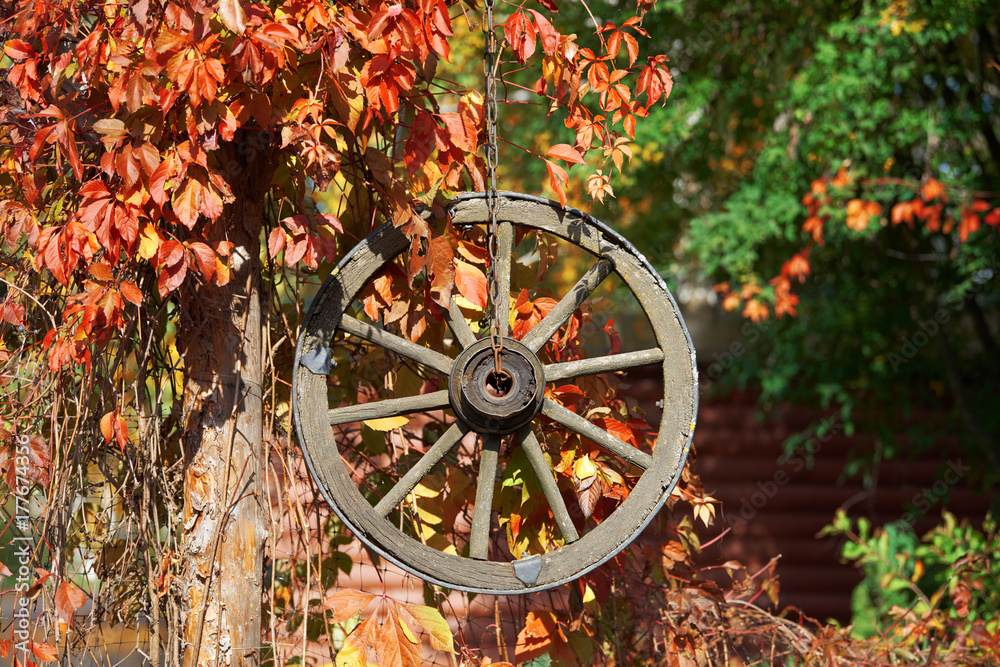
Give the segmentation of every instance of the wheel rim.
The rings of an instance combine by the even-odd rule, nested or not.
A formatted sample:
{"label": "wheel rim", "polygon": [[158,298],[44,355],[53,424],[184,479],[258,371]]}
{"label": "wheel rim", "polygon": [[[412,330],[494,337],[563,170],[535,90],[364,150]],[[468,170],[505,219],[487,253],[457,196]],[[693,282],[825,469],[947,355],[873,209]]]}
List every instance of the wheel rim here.
{"label": "wheel rim", "polygon": [[[597,259],[577,284],[519,343],[511,338],[511,356],[524,360],[518,377],[535,387],[520,386],[509,405],[490,405],[480,390],[477,361],[484,347],[454,308],[444,316],[464,350],[456,360],[380,330],[343,313],[368,280],[409,245],[403,234],[388,224],[375,231],[345,257],[318,293],[308,313],[297,350],[293,378],[293,414],[308,467],[327,501],[347,527],[378,554],[423,579],[452,589],[497,594],[526,593],[556,586],[582,575],[614,556],[641,532],[658,511],[678,481],[690,447],[697,408],[697,375],[693,346],[674,299],[660,277],[629,243],[591,216],[543,199],[503,192],[500,210],[502,255],[497,267],[508,289],[501,289],[501,312],[508,312],[511,246],[514,226],[540,230],[584,249]],[[468,557],[443,552],[423,544],[390,524],[386,517],[445,454],[471,430],[485,434],[479,464],[480,479],[495,479],[500,450],[500,432],[514,432],[535,472],[566,544],[554,551],[509,562],[486,560],[491,512],[472,512]],[[340,455],[330,419],[357,421],[369,418],[372,410],[402,414],[451,406],[457,420],[374,507],[358,489]],[[613,520],[604,520],[581,537],[577,533],[530,425],[540,414],[644,471],[627,497],[614,511]],[[659,362],[664,380],[663,413],[651,455],[622,441],[551,399],[540,397],[543,383],[633,367]],[[613,271],[629,287],[652,325],[657,348],[606,357],[541,365],[535,354],[601,281]],[[375,407],[350,406],[331,410],[327,402],[326,372],[332,362],[331,346],[338,329],[410,358],[451,378],[449,389],[404,399],[387,399]],[[470,194],[453,199],[447,210],[456,228],[482,224],[488,219],[483,194]],[[474,507],[492,507],[492,483],[477,483]],[[497,407],[502,427],[491,422],[490,410]]]}

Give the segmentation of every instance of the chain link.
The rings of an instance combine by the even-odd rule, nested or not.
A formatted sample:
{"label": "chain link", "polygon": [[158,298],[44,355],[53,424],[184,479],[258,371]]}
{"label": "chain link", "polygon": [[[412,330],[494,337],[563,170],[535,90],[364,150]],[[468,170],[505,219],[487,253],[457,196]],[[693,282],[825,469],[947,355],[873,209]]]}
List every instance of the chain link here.
{"label": "chain link", "polygon": [[496,75],[498,51],[498,44],[494,21],[494,0],[485,0],[485,18],[483,30],[486,40],[484,63],[485,87],[485,118],[487,134],[487,142],[485,148],[486,178],[487,182],[486,197],[489,218],[487,246],[490,262],[488,273],[488,291],[491,308],[490,317],[490,331],[491,343],[494,354],[495,372],[498,378],[505,376],[502,366],[501,355],[503,348],[503,330],[501,317],[507,318],[508,314],[499,312],[500,300],[500,288],[497,272],[497,265],[500,251],[499,244],[498,219],[500,202],[497,184],[498,147],[497,142],[498,109],[496,95]]}

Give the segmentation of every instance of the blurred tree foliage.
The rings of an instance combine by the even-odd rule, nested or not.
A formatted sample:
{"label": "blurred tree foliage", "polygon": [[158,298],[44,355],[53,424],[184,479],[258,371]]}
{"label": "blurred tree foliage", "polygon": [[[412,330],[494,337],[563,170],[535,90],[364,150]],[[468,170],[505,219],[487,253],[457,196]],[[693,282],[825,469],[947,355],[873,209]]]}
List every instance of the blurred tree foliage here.
{"label": "blurred tree foliage", "polygon": [[[813,405],[838,414],[848,435],[858,428],[877,434],[877,451],[865,453],[869,459],[889,458],[959,438],[967,455],[985,463],[972,473],[985,485],[995,478],[1000,451],[994,391],[1000,372],[997,344],[1000,255],[1000,145],[998,125],[1000,9],[989,1],[776,2],[746,3],[683,0],[659,3],[642,23],[652,36],[651,51],[669,55],[676,85],[668,105],[651,110],[653,120],[637,131],[632,168],[615,185],[617,197],[600,215],[628,228],[628,237],[677,281],[718,283],[728,309],[740,308],[747,319],[732,350],[704,357],[707,378],[718,391],[748,386],[758,390],[765,409],[782,402]],[[533,123],[518,117],[515,129],[522,144],[565,130],[557,116]],[[598,22],[618,11],[614,3],[588,3]],[[581,27],[592,19],[581,5],[565,5],[560,11],[576,15]]]}

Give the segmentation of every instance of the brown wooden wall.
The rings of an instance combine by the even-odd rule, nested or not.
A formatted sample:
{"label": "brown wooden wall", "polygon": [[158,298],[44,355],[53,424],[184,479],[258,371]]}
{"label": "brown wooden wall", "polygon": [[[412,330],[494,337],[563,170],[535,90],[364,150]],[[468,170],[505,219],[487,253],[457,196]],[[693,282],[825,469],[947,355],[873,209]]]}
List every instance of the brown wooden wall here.
{"label": "brown wooden wall", "polygon": [[[815,413],[792,409],[782,409],[765,421],[759,421],[755,404],[735,396],[702,402],[695,435],[696,469],[707,491],[722,502],[719,525],[706,531],[706,542],[728,526],[733,530],[703,553],[704,563],[739,559],[752,571],[780,554],[777,570],[781,586],[780,604],[795,606],[813,618],[850,621],[850,592],[861,579],[857,569],[839,562],[840,542],[833,538],[816,538],[816,534],[833,519],[837,507],[843,507],[852,515],[866,515],[878,524],[905,518],[915,496],[927,491],[929,496],[940,498],[947,489],[949,510],[959,516],[981,521],[989,506],[989,498],[968,487],[967,478],[959,475],[961,454],[934,449],[911,461],[882,461],[869,489],[858,479],[844,479],[843,472],[853,450],[870,450],[876,445],[873,437],[861,435],[849,437],[839,431],[816,450],[812,468],[795,463],[778,464],[785,440],[811,423]],[[941,502],[936,502],[926,517],[914,523],[920,534],[940,521]],[[956,464],[949,474],[948,461]]]}

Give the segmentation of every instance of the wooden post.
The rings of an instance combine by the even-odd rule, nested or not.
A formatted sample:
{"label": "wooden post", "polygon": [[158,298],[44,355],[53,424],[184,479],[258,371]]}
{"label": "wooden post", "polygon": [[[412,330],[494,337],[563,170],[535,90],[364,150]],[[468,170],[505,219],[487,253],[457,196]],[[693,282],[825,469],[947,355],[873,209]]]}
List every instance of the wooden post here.
{"label": "wooden post", "polygon": [[262,326],[260,235],[264,196],[272,173],[263,136],[243,135],[217,152],[220,165],[235,197],[207,234],[213,240],[230,240],[235,246],[230,262],[232,280],[224,287],[202,283],[182,293],[179,341],[184,367],[184,405],[185,479],[183,520],[177,581],[181,619],[181,649],[184,667],[256,667],[260,662],[263,550],[266,537],[263,472],[262,357]]}

